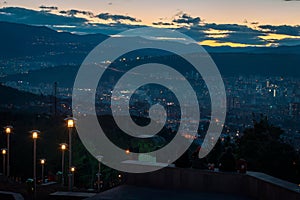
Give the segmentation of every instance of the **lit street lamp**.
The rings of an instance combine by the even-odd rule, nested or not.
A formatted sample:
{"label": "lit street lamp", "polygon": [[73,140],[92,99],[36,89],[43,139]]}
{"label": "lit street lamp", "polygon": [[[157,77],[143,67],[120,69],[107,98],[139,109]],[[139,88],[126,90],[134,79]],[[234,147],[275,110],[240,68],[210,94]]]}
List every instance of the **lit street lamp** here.
{"label": "lit street lamp", "polygon": [[70,117],[69,117],[64,120],[68,123],[67,124],[69,139],[69,147],[68,145],[69,151],[69,172],[68,176],[69,178],[68,184],[69,182],[69,191],[73,190],[72,189],[72,177],[73,173],[70,171],[72,166],[72,131],[75,126],[75,120],[77,119]]}
{"label": "lit street lamp", "polygon": [[36,198],[36,141],[38,137],[38,136],[40,133],[41,132],[37,130],[33,130],[29,132],[32,134],[32,138],[34,143],[33,158],[33,172],[34,188],[34,195]]}
{"label": "lit street lamp", "polygon": [[6,168],[5,163],[5,157],[7,153],[7,149],[6,148],[2,148],[4,149],[1,149],[1,152],[3,156],[3,175],[5,175],[5,166]]}
{"label": "lit street lamp", "polygon": [[74,183],[74,174],[76,169],[73,165],[70,169],[71,175],[72,173],[71,179],[72,177],[71,184],[72,182],[71,186],[72,185],[71,187],[73,187]]}
{"label": "lit street lamp", "polygon": [[67,144],[63,143],[61,145],[60,143],[60,148],[62,151],[62,171],[61,169],[62,173],[62,186],[64,186],[64,159],[65,161],[64,157],[65,151],[67,148]]}
{"label": "lit street lamp", "polygon": [[125,152],[126,154],[130,154],[130,150],[128,148]]}
{"label": "lit street lamp", "polygon": [[40,159],[40,163],[42,167],[42,183],[44,183],[44,166],[46,162],[46,159]]}
{"label": "lit street lamp", "polygon": [[4,126],[5,133],[7,136],[7,177],[11,176],[10,175],[10,155],[9,157],[10,153],[10,134],[12,133],[13,127],[11,126],[6,126],[5,128]]}

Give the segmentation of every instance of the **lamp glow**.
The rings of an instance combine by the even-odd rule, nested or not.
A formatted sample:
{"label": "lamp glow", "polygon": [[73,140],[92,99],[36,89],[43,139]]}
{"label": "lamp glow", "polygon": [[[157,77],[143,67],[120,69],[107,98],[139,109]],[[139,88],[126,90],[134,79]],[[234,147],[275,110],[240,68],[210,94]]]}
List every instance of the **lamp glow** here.
{"label": "lamp glow", "polygon": [[75,167],[71,167],[70,171],[73,172],[75,172],[76,167],[75,169]]}
{"label": "lamp glow", "polygon": [[38,133],[37,132],[33,132],[32,134],[32,138],[35,139],[39,138],[38,137]]}
{"label": "lamp glow", "polygon": [[7,152],[6,149],[2,149],[1,153],[2,151],[2,155],[6,155]]}
{"label": "lamp glow", "polygon": [[10,126],[6,126],[8,127],[5,127],[5,132],[6,134],[10,134],[12,132],[12,128]]}
{"label": "lamp glow", "polygon": [[40,162],[43,166],[45,164],[46,160],[47,159],[40,159]]}
{"label": "lamp glow", "polygon": [[74,126],[74,120],[73,119],[69,119],[68,118],[67,123],[68,128],[73,128]]}
{"label": "lamp glow", "polygon": [[61,144],[61,149],[62,151],[66,150],[67,146],[66,144]]}

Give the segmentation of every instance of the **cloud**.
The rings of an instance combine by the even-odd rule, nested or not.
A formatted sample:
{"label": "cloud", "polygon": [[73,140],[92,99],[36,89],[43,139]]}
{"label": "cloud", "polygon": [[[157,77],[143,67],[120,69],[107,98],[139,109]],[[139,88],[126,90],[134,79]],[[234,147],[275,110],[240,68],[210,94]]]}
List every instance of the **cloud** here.
{"label": "cloud", "polygon": [[47,12],[41,11],[32,10],[23,8],[15,7],[6,7],[0,9],[0,13],[7,13],[4,15],[0,14],[0,21],[5,21],[17,23],[21,23],[35,25],[77,25],[86,23],[87,21],[86,19],[77,17],[69,17],[53,14]]}
{"label": "cloud", "polygon": [[199,42],[210,40],[212,40],[218,43],[226,43],[231,44],[235,43],[238,44],[243,44],[252,46],[261,45],[266,45],[270,43],[259,36],[266,36],[266,33],[262,32],[263,31],[256,30],[244,25],[232,24],[223,24],[207,23],[205,24],[201,24],[188,27],[183,27],[176,29],[179,31],[189,36],[195,40]]}
{"label": "cloud", "polygon": [[174,25],[174,23],[164,22],[153,22],[152,25],[163,26],[170,26]]}
{"label": "cloud", "polygon": [[52,10],[58,10],[58,7],[54,6],[46,6],[42,5],[38,7],[41,9]]}
{"label": "cloud", "polygon": [[[16,23],[20,23],[34,25],[43,25],[58,31],[64,31],[79,34],[90,34],[101,33],[107,35],[117,34],[118,33],[126,30],[135,28],[146,27],[142,25],[134,25],[122,23],[122,20],[118,20],[117,23],[103,24],[105,23],[90,23],[89,18],[80,17],[75,14],[89,15],[91,17],[98,17],[91,13],[91,12],[79,10],[69,10],[63,11],[59,14],[63,14],[65,15],[60,15],[53,13],[46,12],[42,10],[38,11],[17,7],[7,7],[5,8],[0,8],[0,21],[4,21]],[[128,19],[127,15],[119,18]],[[139,21],[138,19],[133,21]]]}
{"label": "cloud", "polygon": [[182,33],[187,35],[192,38],[196,41],[201,41],[206,39],[206,34],[203,32],[208,29],[202,26],[194,26],[192,27],[182,27],[175,29],[178,31]]}
{"label": "cloud", "polygon": [[178,24],[182,24],[195,25],[199,24],[201,21],[200,17],[192,17],[189,15],[185,13],[182,14],[176,17],[177,18],[172,21],[173,22]]}
{"label": "cloud", "polygon": [[245,25],[233,24],[220,24],[212,23],[208,23],[204,25],[206,26],[205,27],[212,29],[221,30],[225,30],[235,32],[253,32],[257,33],[261,31],[255,30]]}
{"label": "cloud", "polygon": [[[164,18],[157,22],[153,22],[152,25],[157,26],[171,26],[173,30],[176,30],[187,35],[200,43],[204,41],[213,41],[219,44],[238,44],[251,46],[266,45],[298,45],[300,41],[300,26],[295,26],[283,25],[279,26],[269,25],[258,25],[258,23],[251,23],[256,28],[252,28],[245,24],[226,24],[206,23],[199,17],[191,17],[189,14],[180,12],[177,13],[175,18]],[[17,23],[21,23],[35,25],[43,25],[59,31],[65,31],[80,34],[87,34],[100,33],[108,35],[116,34],[129,29],[143,27],[147,26],[140,23],[127,23],[130,22],[140,22],[142,21],[133,17],[125,15],[120,15],[105,13],[101,13],[96,15],[91,12],[82,10],[65,10],[59,11],[60,14],[54,14],[58,12],[53,8],[56,11],[49,14],[48,9],[53,6],[40,6],[44,9],[39,11],[15,7],[0,8],[0,21],[5,21]],[[103,20],[107,22],[102,22]]]}
{"label": "cloud", "polygon": [[300,39],[287,38],[285,39],[284,39],[277,41],[280,46],[291,46],[300,45]]}
{"label": "cloud", "polygon": [[282,34],[294,36],[300,36],[300,26],[296,26],[282,25],[278,26],[270,25],[262,25],[258,27],[262,29],[263,29],[264,32],[271,33]]}
{"label": "cloud", "polygon": [[135,18],[129,16],[123,15],[116,15],[108,13],[101,13],[97,15],[89,11],[79,10],[72,9],[70,10],[63,10],[58,13],[70,16],[74,16],[73,17],[78,14],[80,14],[88,16],[94,18],[98,18],[104,20],[111,20],[120,23],[120,21],[125,20],[132,22],[140,22],[142,21]]}
{"label": "cloud", "polygon": [[141,20],[128,16],[124,15],[117,15],[106,13],[102,13],[96,16],[96,17],[100,18],[98,19],[107,20],[112,20],[118,22],[120,22],[122,20],[127,20],[133,22],[141,22]]}
{"label": "cloud", "polygon": [[173,19],[182,15],[183,14],[185,13],[181,10],[177,9],[177,14],[176,12],[174,16],[173,14],[172,20]]}
{"label": "cloud", "polygon": [[221,38],[217,38],[217,41],[224,42],[228,42],[245,44],[250,45],[267,45],[269,42],[261,38],[258,37],[264,35],[263,33],[249,32],[234,32],[228,34],[227,37]]}
{"label": "cloud", "polygon": [[220,37],[216,38],[217,37],[211,37],[211,34],[207,34],[208,39],[213,39],[219,42],[225,42],[238,43],[250,45],[265,45],[269,43],[260,37],[261,36],[265,36],[266,34],[258,30],[253,29],[245,25],[233,24],[221,24],[209,23],[211,24],[207,24],[203,25],[209,30],[213,30],[216,32],[224,35],[224,37]]}
{"label": "cloud", "polygon": [[94,14],[92,12],[88,11],[79,10],[71,9],[72,10],[63,11],[65,10],[58,12],[61,14],[65,14],[71,16],[73,16],[77,14],[81,14],[86,15],[92,17],[94,17]]}

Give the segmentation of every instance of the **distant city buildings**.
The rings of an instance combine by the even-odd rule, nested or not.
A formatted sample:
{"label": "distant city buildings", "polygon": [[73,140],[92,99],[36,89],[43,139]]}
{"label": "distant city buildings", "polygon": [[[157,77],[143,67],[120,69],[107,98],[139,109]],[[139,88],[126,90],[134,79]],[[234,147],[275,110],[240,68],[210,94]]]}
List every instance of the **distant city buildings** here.
{"label": "distant city buildings", "polygon": [[[224,83],[226,88],[227,102],[227,114],[226,125],[223,131],[223,134],[237,135],[237,130],[240,134],[244,129],[253,125],[253,118],[252,113],[259,115],[260,114],[266,115],[271,123],[282,128],[285,132],[284,141],[300,149],[300,142],[293,142],[299,138],[300,122],[300,80],[292,77],[273,77],[251,76],[237,76],[235,77],[223,77]],[[130,110],[132,115],[143,117],[148,117],[149,113],[149,106],[156,102],[165,105],[170,112],[167,127],[173,129],[179,123],[178,118],[180,114],[176,100],[172,94],[165,88],[156,90],[145,86],[142,91],[138,92],[137,98],[132,99]],[[206,128],[206,120],[210,118],[210,98],[209,93],[204,82],[198,73],[188,72],[184,75],[195,85],[201,111],[201,119],[203,123],[200,127],[200,132],[204,133]],[[96,109],[98,114],[110,114],[112,90],[115,81],[112,76],[107,82],[101,83],[97,89],[96,98]],[[36,85],[20,80],[5,82],[4,84],[11,87],[31,92],[40,95],[53,95],[53,83],[43,83]],[[72,88],[63,87],[58,84],[57,88],[58,108],[58,112],[71,112],[70,101],[72,93]],[[134,91],[128,91],[124,89],[116,96],[117,100],[129,100],[128,94]],[[51,104],[51,100],[48,99],[44,106]],[[88,87],[84,90],[91,90]],[[193,109],[193,105],[190,105],[191,109]]]}

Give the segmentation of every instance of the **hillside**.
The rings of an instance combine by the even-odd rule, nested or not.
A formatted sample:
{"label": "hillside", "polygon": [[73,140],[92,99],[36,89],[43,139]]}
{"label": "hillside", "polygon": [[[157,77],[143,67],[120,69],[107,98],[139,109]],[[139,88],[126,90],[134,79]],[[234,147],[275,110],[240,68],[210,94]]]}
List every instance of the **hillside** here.
{"label": "hillside", "polygon": [[44,100],[43,97],[30,93],[22,91],[20,91],[16,89],[2,85],[0,85],[0,97],[1,95],[0,101],[0,105],[7,104],[11,104],[15,105],[22,106],[28,105],[36,101],[42,101]]}
{"label": "hillside", "polygon": [[101,34],[87,35],[79,35],[63,32],[57,32],[46,27],[12,23],[6,22],[0,22],[1,31],[0,34],[0,59],[15,58],[20,58],[29,59],[33,57],[44,62],[51,61],[55,63],[71,62],[76,63],[81,62],[88,52],[100,42],[107,38],[107,36]]}

